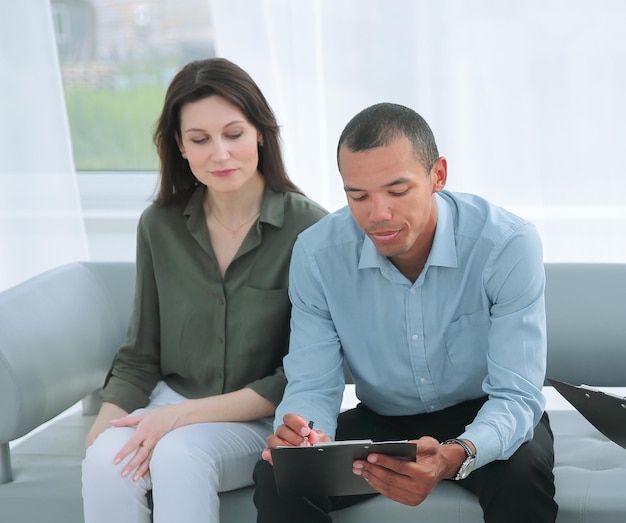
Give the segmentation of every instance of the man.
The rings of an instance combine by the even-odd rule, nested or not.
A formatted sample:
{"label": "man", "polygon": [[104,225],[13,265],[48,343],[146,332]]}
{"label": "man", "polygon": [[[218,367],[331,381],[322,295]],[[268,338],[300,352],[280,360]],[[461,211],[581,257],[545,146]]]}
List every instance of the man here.
{"label": "man", "polygon": [[[326,217],[299,236],[292,255],[290,281],[292,312],[290,351],[283,363],[289,383],[276,413],[275,434],[268,438],[268,446],[312,444],[331,439],[410,439],[417,444],[417,462],[406,462],[390,456],[371,454],[367,460],[355,461],[353,472],[365,478],[378,492],[402,504],[419,505],[442,479],[457,479],[461,486],[477,494],[487,522],[555,522],[557,507],[554,499],[553,440],[541,390],[545,376],[546,342],[542,246],[534,226],[476,196],[446,192],[447,160],[439,155],[430,127],[417,113],[403,106],[384,103],[367,108],[350,120],[339,140],[337,158],[349,206]],[[255,470],[255,502],[261,523],[304,522],[331,522],[329,511],[360,501],[363,497],[286,499],[277,494],[267,448]],[[344,357],[352,373],[360,405],[339,415],[344,382],[342,365]],[[315,420],[315,429],[308,429],[307,420]]]}

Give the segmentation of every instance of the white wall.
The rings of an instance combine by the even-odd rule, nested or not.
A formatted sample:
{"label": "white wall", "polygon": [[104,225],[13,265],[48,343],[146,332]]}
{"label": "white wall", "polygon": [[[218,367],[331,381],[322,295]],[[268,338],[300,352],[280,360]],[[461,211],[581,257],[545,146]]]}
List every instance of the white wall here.
{"label": "white wall", "polygon": [[123,261],[135,259],[135,243],[137,222],[142,211],[150,204],[155,192],[158,174],[150,172],[137,173],[117,172],[78,173],[78,185],[80,193],[89,249],[92,260],[107,261]]}

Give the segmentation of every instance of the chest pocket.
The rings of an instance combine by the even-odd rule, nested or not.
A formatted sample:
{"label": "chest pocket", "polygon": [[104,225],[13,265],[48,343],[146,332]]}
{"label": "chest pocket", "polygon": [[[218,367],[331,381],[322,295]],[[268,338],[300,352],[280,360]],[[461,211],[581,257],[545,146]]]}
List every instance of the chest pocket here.
{"label": "chest pocket", "polygon": [[482,312],[478,312],[471,314],[463,315],[450,324],[445,334],[445,345],[448,359],[455,369],[466,372],[470,369],[475,369],[483,366],[486,370],[486,360],[485,356],[488,349],[488,335],[490,323],[489,318]]}

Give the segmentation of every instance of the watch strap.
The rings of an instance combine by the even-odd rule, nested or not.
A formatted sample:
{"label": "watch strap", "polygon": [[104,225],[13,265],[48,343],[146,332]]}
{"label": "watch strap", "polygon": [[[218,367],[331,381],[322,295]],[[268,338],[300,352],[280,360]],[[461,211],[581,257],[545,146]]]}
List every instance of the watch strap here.
{"label": "watch strap", "polygon": [[452,444],[457,444],[461,446],[465,451],[467,456],[465,460],[462,464],[458,471],[451,479],[458,481],[466,478],[472,471],[475,465],[476,461],[476,455],[469,446],[469,445],[462,440],[455,438],[444,441],[445,442],[440,443],[443,445]]}
{"label": "watch strap", "polygon": [[467,458],[474,458],[476,457],[474,453],[469,446],[469,445],[462,440],[457,438],[453,438],[445,441],[441,443],[442,445],[451,444],[458,444],[465,450]]}

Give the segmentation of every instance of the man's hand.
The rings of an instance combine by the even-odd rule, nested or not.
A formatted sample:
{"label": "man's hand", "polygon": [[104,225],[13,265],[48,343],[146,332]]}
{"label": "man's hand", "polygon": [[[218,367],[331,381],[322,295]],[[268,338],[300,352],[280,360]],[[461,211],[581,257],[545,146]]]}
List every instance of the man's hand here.
{"label": "man's hand", "polygon": [[383,495],[395,501],[406,505],[415,506],[423,502],[441,480],[452,477],[459,469],[466,457],[465,450],[459,445],[440,445],[436,439],[429,437],[424,437],[412,442],[417,444],[417,458],[414,463],[394,457],[374,453],[369,455],[367,460],[358,460],[354,462],[353,472],[363,477],[372,487]]}
{"label": "man's hand", "polygon": [[309,428],[308,421],[300,415],[294,414],[286,414],[283,418],[283,424],[277,430],[275,434],[270,435],[267,439],[268,448],[263,451],[262,458],[267,461],[271,462],[271,456],[270,449],[280,446],[310,446],[321,441],[330,441],[330,438],[322,431]]}

